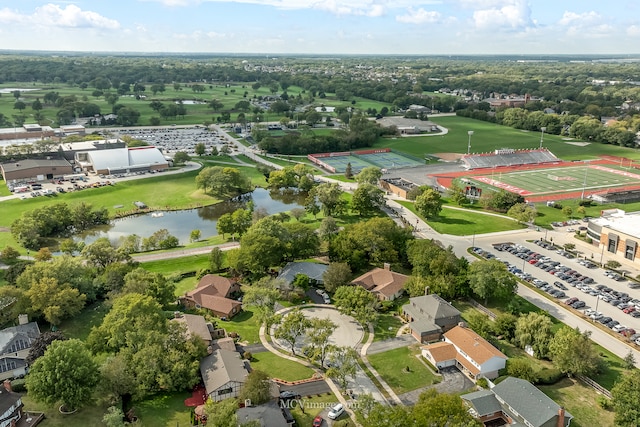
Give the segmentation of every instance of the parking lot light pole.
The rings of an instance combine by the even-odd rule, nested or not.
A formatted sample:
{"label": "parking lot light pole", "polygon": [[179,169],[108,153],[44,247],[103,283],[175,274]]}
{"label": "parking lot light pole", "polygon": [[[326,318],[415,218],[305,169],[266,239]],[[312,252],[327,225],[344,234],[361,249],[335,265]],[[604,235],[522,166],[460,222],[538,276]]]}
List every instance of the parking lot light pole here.
{"label": "parking lot light pole", "polygon": [[474,133],[474,131],[470,130],[468,132],[468,147],[467,154],[470,154],[471,142],[471,137]]}
{"label": "parking lot light pole", "polygon": [[543,147],[543,143],[544,133],[546,131],[546,127],[542,126],[544,127],[541,127],[541,134],[540,145],[540,149],[544,148]]}

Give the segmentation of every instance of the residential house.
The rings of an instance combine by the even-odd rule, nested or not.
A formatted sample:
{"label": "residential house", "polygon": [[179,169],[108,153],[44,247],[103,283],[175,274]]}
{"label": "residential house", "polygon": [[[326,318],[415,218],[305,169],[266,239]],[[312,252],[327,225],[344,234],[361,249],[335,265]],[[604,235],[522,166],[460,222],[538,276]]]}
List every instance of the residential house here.
{"label": "residential house", "polygon": [[0,331],[0,380],[21,376],[26,374],[27,370],[26,358],[33,343],[40,334],[39,328],[36,322],[28,322],[28,315],[19,315],[19,325],[6,328]]}
{"label": "residential house", "polygon": [[470,412],[486,426],[507,425],[524,425],[532,427],[568,427],[573,419],[572,415],[533,385],[525,380],[510,376],[489,390],[482,390],[460,396],[470,408]]}
{"label": "residential house", "polygon": [[295,425],[295,419],[288,408],[284,405],[281,407],[276,400],[272,400],[264,404],[255,406],[245,406],[237,410],[236,415],[237,413],[238,422],[244,424],[254,420],[258,421],[258,426],[263,427],[285,427]]}
{"label": "residential house", "polygon": [[230,297],[240,291],[240,285],[234,280],[211,274],[207,274],[201,278],[195,290],[187,292],[180,299],[181,303],[188,308],[203,308],[208,310],[219,317],[231,318],[242,310],[242,303]]}
{"label": "residential house", "polygon": [[439,369],[449,366],[455,366],[472,380],[476,380],[483,377],[493,379],[499,376],[499,370],[505,368],[508,357],[472,330],[464,326],[459,325],[444,333],[444,342],[427,345],[422,348],[422,355]]}
{"label": "residential house", "polygon": [[385,263],[383,268],[376,268],[358,277],[352,281],[352,284],[358,285],[364,288],[370,292],[376,295],[379,300],[386,300],[393,301],[404,293],[404,283],[408,280],[409,276],[391,271],[389,263]]}
{"label": "residential house", "polygon": [[11,381],[5,380],[3,385],[0,389],[0,427],[31,427],[37,425],[45,416],[41,413],[25,413],[23,409],[23,405],[20,394],[12,392]]}
{"label": "residential house", "polygon": [[212,344],[212,336],[213,326],[211,323],[207,323],[204,317],[199,315],[186,314],[179,312],[175,312],[174,317],[171,321],[185,325],[186,333],[188,338],[195,336],[201,338],[205,345],[208,346]]}
{"label": "residential house", "polygon": [[287,284],[292,283],[297,275],[300,274],[306,275],[312,283],[320,284],[324,284],[323,275],[328,268],[328,265],[319,263],[309,262],[290,262],[283,267],[278,275],[278,279],[286,280]]}
{"label": "residential house", "polygon": [[243,361],[238,352],[221,349],[217,349],[201,360],[200,369],[207,395],[216,402],[229,398],[238,397],[241,389],[247,378],[249,369],[248,362]]}
{"label": "residential house", "polygon": [[411,334],[421,343],[436,341],[441,339],[443,334],[457,325],[461,320],[460,312],[448,302],[443,299],[437,294],[433,294],[410,298],[408,303],[402,307],[403,312],[403,316],[409,323]]}

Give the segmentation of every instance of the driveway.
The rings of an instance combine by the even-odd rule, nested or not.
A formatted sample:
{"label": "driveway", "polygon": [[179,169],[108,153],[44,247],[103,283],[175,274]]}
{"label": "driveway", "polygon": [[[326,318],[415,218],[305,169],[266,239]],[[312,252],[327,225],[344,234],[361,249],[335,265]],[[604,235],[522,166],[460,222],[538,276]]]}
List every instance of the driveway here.
{"label": "driveway", "polygon": [[455,367],[451,367],[440,370],[440,372],[442,381],[438,384],[421,388],[398,396],[405,405],[415,405],[418,401],[420,394],[429,389],[432,388],[436,389],[439,393],[456,394],[463,392],[470,389],[475,386],[471,380],[470,380]]}
{"label": "driveway", "polygon": [[417,342],[415,338],[412,335],[406,334],[403,335],[372,343],[367,350],[367,355],[375,354],[380,353],[399,348],[408,346]]}

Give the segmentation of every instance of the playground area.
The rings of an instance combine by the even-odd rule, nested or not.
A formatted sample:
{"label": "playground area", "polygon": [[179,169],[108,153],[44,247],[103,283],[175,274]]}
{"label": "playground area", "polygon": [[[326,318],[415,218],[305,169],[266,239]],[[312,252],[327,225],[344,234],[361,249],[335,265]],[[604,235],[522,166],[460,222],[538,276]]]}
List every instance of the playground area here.
{"label": "playground area", "polygon": [[373,166],[386,170],[415,167],[424,165],[425,161],[421,159],[391,151],[391,149],[384,149],[366,150],[351,152],[323,153],[308,155],[308,159],[314,163],[333,173],[341,173],[345,172],[347,166],[350,162],[353,173],[357,173],[364,168]]}

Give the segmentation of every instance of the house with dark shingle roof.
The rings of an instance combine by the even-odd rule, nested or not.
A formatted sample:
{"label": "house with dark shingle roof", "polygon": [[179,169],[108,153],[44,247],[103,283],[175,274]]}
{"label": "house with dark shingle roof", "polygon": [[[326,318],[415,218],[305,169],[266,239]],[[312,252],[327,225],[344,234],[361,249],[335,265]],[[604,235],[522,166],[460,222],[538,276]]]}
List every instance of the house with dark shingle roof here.
{"label": "house with dark shingle roof", "polygon": [[219,317],[231,318],[242,310],[242,303],[231,298],[232,294],[236,293],[240,291],[240,285],[235,281],[218,275],[207,274],[201,278],[195,290],[187,292],[180,298],[181,303],[188,308],[203,308],[208,310]]}
{"label": "house with dark shingle roof", "polygon": [[238,418],[238,422],[244,424],[254,420],[258,422],[257,426],[264,427],[285,427],[295,425],[295,419],[288,408],[284,405],[281,407],[276,400],[272,400],[267,403],[255,406],[246,406],[238,409],[236,413]]}
{"label": "house with dark shingle roof", "polygon": [[486,425],[497,425],[502,420],[503,424],[516,425],[523,425],[531,427],[568,427],[573,419],[572,415],[537,388],[526,380],[512,377],[508,377],[490,390],[482,390],[461,396],[473,415]]}
{"label": "house with dark shingle roof", "polygon": [[200,364],[200,370],[207,394],[213,401],[217,402],[229,398],[237,397],[241,389],[247,378],[249,369],[248,362],[242,360],[238,352],[221,349],[217,349],[203,359]]}
{"label": "house with dark shingle roof", "polygon": [[328,265],[319,263],[309,262],[290,262],[282,268],[278,275],[278,279],[285,280],[288,284],[294,281],[295,277],[299,274],[305,275],[311,280],[318,284],[324,284],[323,275],[328,270]]}
{"label": "house with dark shingle roof", "polygon": [[40,331],[36,322],[28,322],[27,315],[19,315],[19,325],[6,328],[0,331],[0,380],[16,377],[26,374],[27,365],[25,360],[34,341],[40,335]]}
{"label": "house with dark shingle roof", "polygon": [[399,273],[394,272],[390,270],[390,265],[385,263],[383,268],[375,268],[353,280],[352,283],[360,286],[377,296],[378,300],[394,300],[404,293],[404,283],[408,280],[409,276]]}
{"label": "house with dark shingle roof", "polygon": [[194,337],[194,336],[199,338],[204,342],[205,346],[209,346],[212,341],[212,334],[213,326],[211,323],[207,323],[205,318],[202,316],[175,312],[174,317],[171,321],[184,325],[187,338]]}
{"label": "house with dark shingle roof", "polygon": [[474,381],[483,377],[490,379],[498,377],[499,370],[504,368],[508,357],[487,341],[470,329],[462,326],[457,326],[444,334],[444,342],[427,345],[422,348],[422,355],[438,368],[450,366],[455,366],[466,375]]}
{"label": "house with dark shingle roof", "polygon": [[403,312],[403,316],[409,323],[411,333],[420,343],[433,342],[441,339],[443,333],[456,326],[461,320],[460,312],[449,303],[436,294],[433,294],[410,298],[408,303],[402,307]]}

